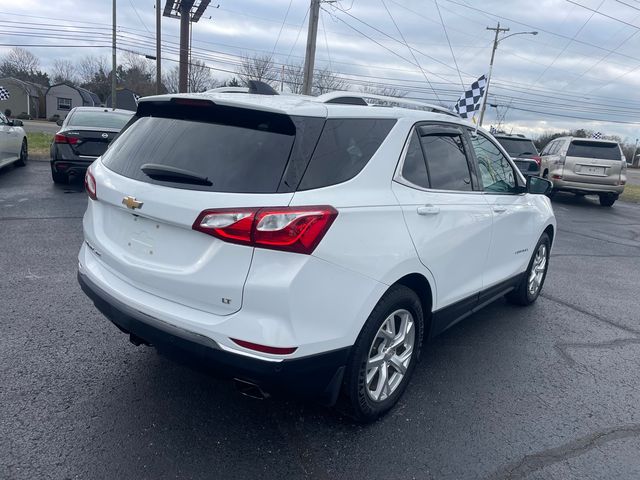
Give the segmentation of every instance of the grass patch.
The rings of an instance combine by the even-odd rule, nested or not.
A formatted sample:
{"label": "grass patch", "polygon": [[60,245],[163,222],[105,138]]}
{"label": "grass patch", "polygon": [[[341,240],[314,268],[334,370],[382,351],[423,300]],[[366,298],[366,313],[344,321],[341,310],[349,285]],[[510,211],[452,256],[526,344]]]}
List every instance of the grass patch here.
{"label": "grass patch", "polygon": [[49,133],[39,132],[27,132],[27,138],[29,155],[40,157],[50,157],[50,146],[53,139],[53,134]]}
{"label": "grass patch", "polygon": [[620,199],[629,202],[640,203],[640,185],[627,184],[622,195],[621,195]]}

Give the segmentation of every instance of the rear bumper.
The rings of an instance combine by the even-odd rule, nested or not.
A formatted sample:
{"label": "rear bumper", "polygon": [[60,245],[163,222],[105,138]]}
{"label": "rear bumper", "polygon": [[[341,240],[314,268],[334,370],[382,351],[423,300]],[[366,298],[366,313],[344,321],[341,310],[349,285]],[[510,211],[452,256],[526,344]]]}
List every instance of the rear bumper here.
{"label": "rear bumper", "polygon": [[550,174],[550,179],[552,180],[554,189],[564,191],[572,192],[576,193],[593,194],[610,193],[619,195],[623,193],[624,185],[599,184],[582,182],[568,181],[561,179],[554,179]]}
{"label": "rear bumper", "polygon": [[74,159],[70,160],[62,159],[51,159],[51,165],[52,171],[59,173],[64,173],[70,175],[84,175],[87,169],[95,160],[95,158],[88,158],[84,159]]}
{"label": "rear bumper", "polygon": [[190,364],[199,368],[205,367],[224,377],[235,378],[255,384],[268,393],[285,393],[317,399],[326,404],[331,405],[337,400],[350,348],[343,348],[319,354],[276,362],[261,360],[223,350],[215,341],[210,338],[167,323],[130,307],[103,290],[82,272],[78,272],[78,281],[82,289],[100,311],[135,343],[146,343],[154,346],[158,351],[183,363]]}

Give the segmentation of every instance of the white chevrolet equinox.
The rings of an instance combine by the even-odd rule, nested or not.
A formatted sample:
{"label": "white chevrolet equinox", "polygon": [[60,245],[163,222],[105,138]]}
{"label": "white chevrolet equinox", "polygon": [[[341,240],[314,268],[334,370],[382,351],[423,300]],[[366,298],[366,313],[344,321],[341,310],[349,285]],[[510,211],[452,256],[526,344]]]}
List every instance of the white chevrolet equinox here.
{"label": "white chevrolet equinox", "polygon": [[498,142],[485,132],[438,107],[406,108],[390,106],[390,99],[373,106],[357,94],[333,93],[316,98],[232,92],[203,93],[142,98],[133,118],[103,156],[89,167],[85,180],[89,198],[83,222],[84,242],[79,254],[79,283],[101,312],[137,344],[153,345],[161,352],[212,367],[235,381],[247,394],[261,396],[284,391],[309,395],[331,405],[337,402],[358,421],[370,421],[389,411],[405,390],[425,342],[469,314],[503,296],[522,306],[534,303],[543,286],[556,229],[554,214],[546,193],[552,184],[536,176],[525,180]]}

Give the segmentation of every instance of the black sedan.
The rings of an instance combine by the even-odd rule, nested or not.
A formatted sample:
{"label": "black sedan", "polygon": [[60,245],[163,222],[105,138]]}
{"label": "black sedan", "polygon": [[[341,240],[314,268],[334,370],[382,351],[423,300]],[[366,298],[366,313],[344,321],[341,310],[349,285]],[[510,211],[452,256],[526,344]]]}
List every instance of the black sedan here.
{"label": "black sedan", "polygon": [[534,176],[538,176],[540,172],[540,168],[541,158],[532,140],[520,134],[512,134],[498,133],[493,135],[505,149],[521,172],[525,175]]}
{"label": "black sedan", "polygon": [[126,110],[111,109],[99,107],[76,107],[71,110],[61,125],[61,129],[55,134],[51,149],[51,172],[54,183],[68,183],[70,176],[82,176],[88,167],[94,160],[105,152],[109,144],[132,117],[134,112]]}

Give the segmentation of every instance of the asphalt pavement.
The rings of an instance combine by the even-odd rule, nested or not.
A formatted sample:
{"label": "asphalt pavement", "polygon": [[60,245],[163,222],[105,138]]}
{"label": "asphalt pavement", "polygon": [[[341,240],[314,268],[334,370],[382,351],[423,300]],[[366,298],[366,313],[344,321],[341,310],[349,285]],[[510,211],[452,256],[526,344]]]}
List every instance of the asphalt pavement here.
{"label": "asphalt pavement", "polygon": [[370,426],[357,426],[330,409],[290,400],[254,400],[240,396],[230,383],[171,362],[146,347],[136,347],[95,309],[76,284],[76,256],[82,240],[81,218],[87,201],[80,185],[53,186],[46,163],[30,163],[25,167],[0,170],[0,479],[361,479],[640,479],[640,206],[618,202],[611,208],[601,208],[594,199],[559,194],[553,199],[559,227],[543,296],[530,308],[519,308],[499,301],[455,326],[428,345],[403,399],[391,414]]}

